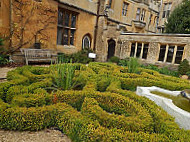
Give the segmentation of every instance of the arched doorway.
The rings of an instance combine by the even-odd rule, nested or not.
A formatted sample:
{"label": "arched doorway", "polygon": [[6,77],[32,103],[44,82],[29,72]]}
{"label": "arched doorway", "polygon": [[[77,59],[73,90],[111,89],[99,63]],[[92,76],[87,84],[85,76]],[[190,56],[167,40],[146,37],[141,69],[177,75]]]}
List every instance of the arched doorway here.
{"label": "arched doorway", "polygon": [[115,49],[116,43],[113,39],[109,39],[111,40],[108,40],[108,54],[107,59],[109,59],[115,55]]}

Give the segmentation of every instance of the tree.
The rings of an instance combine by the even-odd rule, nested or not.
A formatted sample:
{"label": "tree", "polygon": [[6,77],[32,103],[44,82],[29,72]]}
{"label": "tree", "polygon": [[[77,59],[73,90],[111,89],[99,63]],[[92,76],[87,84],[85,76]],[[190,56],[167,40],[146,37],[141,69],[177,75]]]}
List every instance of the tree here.
{"label": "tree", "polygon": [[10,52],[14,52],[16,50],[24,47],[33,45],[35,42],[39,42],[43,44],[47,44],[46,43],[50,37],[48,35],[48,30],[49,30],[54,27],[57,18],[56,17],[57,10],[48,3],[48,0],[41,1],[29,0],[13,0],[12,7],[13,5],[13,11],[14,15],[13,16],[14,18],[12,22],[13,29],[10,35],[10,37],[12,40],[12,49],[14,49]]}
{"label": "tree", "polygon": [[173,11],[168,19],[168,22],[164,25],[166,25],[166,33],[175,33],[186,34],[190,34],[190,2],[189,0],[185,0]]}

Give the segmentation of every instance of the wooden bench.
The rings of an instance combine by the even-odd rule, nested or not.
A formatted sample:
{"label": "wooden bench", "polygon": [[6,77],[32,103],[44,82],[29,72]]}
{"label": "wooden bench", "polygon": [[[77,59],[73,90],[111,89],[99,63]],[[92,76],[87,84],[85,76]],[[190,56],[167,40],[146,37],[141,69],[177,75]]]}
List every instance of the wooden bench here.
{"label": "wooden bench", "polygon": [[20,49],[22,54],[24,54],[26,62],[26,65],[28,65],[29,61],[36,62],[46,62],[44,61],[56,62],[57,58],[57,54],[54,51],[45,49],[27,49],[21,48],[23,49]]}

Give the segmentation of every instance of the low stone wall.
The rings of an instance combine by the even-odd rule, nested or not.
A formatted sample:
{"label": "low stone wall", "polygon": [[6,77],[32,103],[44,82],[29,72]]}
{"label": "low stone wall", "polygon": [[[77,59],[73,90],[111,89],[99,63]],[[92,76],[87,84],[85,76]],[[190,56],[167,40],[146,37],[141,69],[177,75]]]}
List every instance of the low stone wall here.
{"label": "low stone wall", "polygon": [[190,113],[187,112],[181,109],[174,105],[171,99],[169,99],[150,93],[152,91],[157,91],[163,93],[165,93],[171,95],[176,96],[181,92],[179,91],[171,91],[160,88],[158,87],[154,87],[155,86],[151,87],[137,87],[137,89],[136,94],[140,96],[144,96],[155,102],[156,104],[160,106],[172,116],[175,118],[175,122],[181,127],[179,128],[184,128],[186,130],[190,130]]}

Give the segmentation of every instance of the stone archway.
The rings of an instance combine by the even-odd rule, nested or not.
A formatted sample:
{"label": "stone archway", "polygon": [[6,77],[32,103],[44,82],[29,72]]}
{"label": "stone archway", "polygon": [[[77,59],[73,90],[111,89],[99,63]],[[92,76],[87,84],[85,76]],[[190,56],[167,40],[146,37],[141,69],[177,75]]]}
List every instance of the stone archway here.
{"label": "stone archway", "polygon": [[107,60],[114,56],[115,54],[115,48],[116,44],[115,40],[111,39],[109,40],[108,41],[108,51]]}

